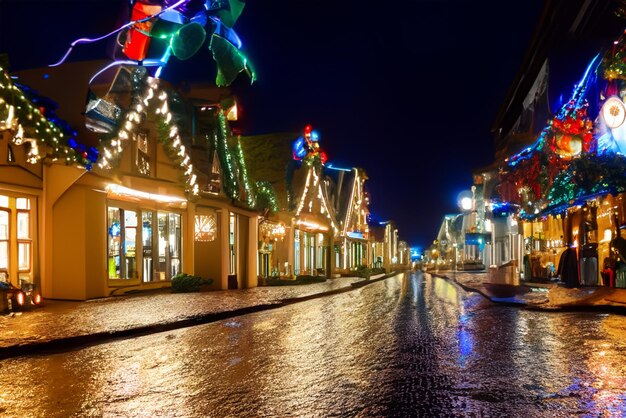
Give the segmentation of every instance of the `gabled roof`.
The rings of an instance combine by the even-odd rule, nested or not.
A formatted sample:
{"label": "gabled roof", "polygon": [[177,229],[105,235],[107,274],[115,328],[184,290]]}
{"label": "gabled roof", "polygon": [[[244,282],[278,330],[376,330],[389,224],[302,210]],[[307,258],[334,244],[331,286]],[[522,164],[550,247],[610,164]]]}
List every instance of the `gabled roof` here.
{"label": "gabled roof", "polygon": [[[279,210],[292,210],[290,193],[301,188],[304,175],[294,175],[297,165],[292,156],[292,143],[299,134],[291,132],[282,132],[251,136],[242,136],[240,140],[249,177],[255,181],[267,181],[272,185],[276,194]],[[289,190],[290,184],[293,190]]]}

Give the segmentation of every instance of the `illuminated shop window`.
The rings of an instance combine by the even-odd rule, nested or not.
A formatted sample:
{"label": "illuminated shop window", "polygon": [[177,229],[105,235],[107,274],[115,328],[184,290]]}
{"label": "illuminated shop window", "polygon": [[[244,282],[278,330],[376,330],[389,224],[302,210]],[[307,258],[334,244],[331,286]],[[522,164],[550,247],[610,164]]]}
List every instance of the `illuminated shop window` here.
{"label": "illuminated shop window", "polygon": [[108,264],[107,266],[109,279],[133,279],[137,278],[136,246],[137,238],[137,212],[113,207],[108,207]]}
{"label": "illuminated shop window", "polygon": [[121,278],[121,223],[120,208],[110,207],[108,209],[108,226],[107,224],[108,232],[107,236],[108,238],[108,260],[107,267],[109,279],[117,279]]}
{"label": "illuminated shop window", "polygon": [[9,262],[9,212],[4,210],[0,210],[0,270],[7,270]]}
{"label": "illuminated shop window", "polygon": [[217,228],[216,219],[215,215],[196,215],[195,220],[195,241],[202,242],[207,242],[214,241],[216,237]]}
{"label": "illuminated shop window", "polygon": [[234,213],[230,213],[229,230],[229,238],[230,260],[230,275],[236,274],[236,239],[235,241],[236,235],[236,216]]}
{"label": "illuminated shop window", "polygon": [[24,210],[30,210],[31,208],[30,203],[30,199],[26,198],[17,198],[16,201],[16,207],[19,211],[19,209]]}
{"label": "illuminated shop window", "polygon": [[296,275],[300,274],[301,267],[300,258],[300,230],[295,229],[295,233],[294,242],[295,242],[294,247],[294,272]]}
{"label": "illuminated shop window", "polygon": [[8,208],[9,206],[9,198],[8,196],[0,195],[0,207],[3,207]]}
{"label": "illuminated shop window", "polygon": [[[18,267],[19,271],[29,271],[31,267],[31,245],[32,239],[30,231],[30,212],[18,209],[17,216],[17,229],[18,251]],[[22,207],[30,207],[30,204],[23,204]],[[19,200],[24,200],[28,201],[28,199],[16,199]]]}

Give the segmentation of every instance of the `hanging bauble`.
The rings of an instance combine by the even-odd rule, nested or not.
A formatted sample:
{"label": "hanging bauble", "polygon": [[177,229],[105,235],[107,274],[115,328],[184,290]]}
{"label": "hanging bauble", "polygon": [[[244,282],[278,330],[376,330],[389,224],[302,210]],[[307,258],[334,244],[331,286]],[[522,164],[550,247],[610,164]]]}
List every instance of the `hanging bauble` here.
{"label": "hanging bauble", "polygon": [[192,57],[202,46],[206,38],[206,32],[200,23],[193,22],[185,25],[172,37],[171,44],[172,52],[174,56],[181,60],[186,60]]}
{"label": "hanging bauble", "polygon": [[612,129],[619,127],[623,124],[626,118],[626,110],[625,106],[623,102],[620,98],[616,97],[610,97],[604,104],[601,111],[602,117],[608,127]]}

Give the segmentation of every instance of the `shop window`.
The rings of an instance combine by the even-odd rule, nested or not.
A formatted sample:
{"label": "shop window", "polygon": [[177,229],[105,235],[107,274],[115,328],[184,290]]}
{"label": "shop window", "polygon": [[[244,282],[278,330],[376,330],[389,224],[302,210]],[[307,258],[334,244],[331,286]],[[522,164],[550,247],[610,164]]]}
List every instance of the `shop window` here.
{"label": "shop window", "polygon": [[294,239],[295,243],[294,248],[294,272],[296,275],[300,274],[301,265],[300,258],[300,230],[295,230],[295,235]]}
{"label": "shop window", "polygon": [[121,217],[120,215],[121,211],[119,208],[109,207],[108,210],[108,264],[108,275],[109,279],[117,279],[121,278]]}
{"label": "shop window", "polygon": [[0,207],[8,208],[9,206],[9,198],[8,196],[0,195]]}
{"label": "shop window", "polygon": [[113,207],[108,207],[108,275],[109,279],[137,279],[136,254],[137,226],[137,212]]}
{"label": "shop window", "polygon": [[16,208],[19,210],[29,210],[31,209],[30,204],[30,199],[26,198],[17,198],[16,201]]}
{"label": "shop window", "polygon": [[4,271],[8,270],[9,264],[9,220],[10,216],[9,212],[4,210],[0,210],[0,271]]}
{"label": "shop window", "polygon": [[[18,209],[17,216],[17,232],[18,254],[18,271],[30,271],[31,265],[31,244],[30,223],[30,212],[26,211],[23,209]],[[28,199],[16,199],[22,201],[21,206],[19,203],[15,206],[25,208],[30,207],[30,204],[24,204],[24,200],[28,201]]]}
{"label": "shop window", "polygon": [[217,232],[217,221],[214,215],[196,215],[195,230],[195,240],[200,242],[204,242],[215,241],[215,237]]}

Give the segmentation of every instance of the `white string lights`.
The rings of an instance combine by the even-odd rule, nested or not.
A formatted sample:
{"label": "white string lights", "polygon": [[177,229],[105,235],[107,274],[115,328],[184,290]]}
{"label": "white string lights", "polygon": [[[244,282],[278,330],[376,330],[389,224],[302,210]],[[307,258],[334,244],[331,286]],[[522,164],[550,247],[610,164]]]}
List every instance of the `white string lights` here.
{"label": "white string lights", "polygon": [[148,77],[146,82],[147,86],[144,96],[137,99],[127,114],[125,121],[120,124],[120,128],[117,134],[108,146],[103,147],[103,155],[100,159],[99,166],[103,169],[111,168],[113,160],[117,159],[122,151],[125,144],[142,121],[142,114],[146,113],[154,101],[154,113],[162,118],[165,127],[169,129],[167,140],[162,141],[165,146],[170,148],[180,161],[180,165],[183,170],[189,192],[195,195],[199,195],[199,187],[197,183],[197,177],[193,172],[193,166],[191,162],[191,158],[182,142],[179,132],[178,126],[172,123],[172,115],[169,109],[167,92],[159,88],[156,79]]}
{"label": "white string lights", "polygon": [[[336,236],[338,229],[331,215],[326,202],[327,198],[322,187],[322,182],[319,181],[319,177],[315,170],[315,168],[312,164],[308,169],[305,185],[295,216],[299,217],[304,207],[306,201],[309,196],[309,190],[311,187],[317,187],[317,196],[321,204],[320,213],[325,215],[330,222],[330,223]],[[313,198],[315,195],[311,195],[308,206],[311,213],[313,204]],[[313,178],[313,183],[311,186],[311,178]]]}

